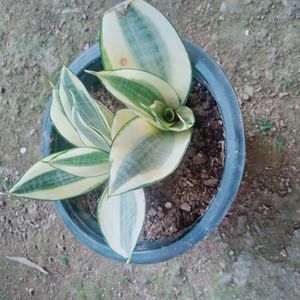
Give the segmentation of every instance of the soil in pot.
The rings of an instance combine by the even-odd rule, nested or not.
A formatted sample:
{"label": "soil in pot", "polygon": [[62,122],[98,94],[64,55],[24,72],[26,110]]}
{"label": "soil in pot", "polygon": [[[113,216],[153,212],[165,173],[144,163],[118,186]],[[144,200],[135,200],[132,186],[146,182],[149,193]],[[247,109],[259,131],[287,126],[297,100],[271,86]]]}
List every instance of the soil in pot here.
{"label": "soil in pot", "polygon": [[[196,121],[192,138],[191,143],[181,163],[174,173],[159,183],[150,187],[145,189],[145,193],[147,206],[145,224],[141,239],[154,240],[167,238],[186,229],[202,216],[216,193],[224,168],[224,133],[222,120],[216,103],[214,99],[206,88],[201,84],[194,82],[187,104],[193,111],[196,117]],[[113,111],[124,108],[122,104],[110,97],[104,89],[101,88],[92,92],[94,98],[102,102]],[[99,198],[99,194],[103,189],[99,189],[85,196],[87,201],[82,201],[88,205],[92,215],[95,217],[97,204]]]}

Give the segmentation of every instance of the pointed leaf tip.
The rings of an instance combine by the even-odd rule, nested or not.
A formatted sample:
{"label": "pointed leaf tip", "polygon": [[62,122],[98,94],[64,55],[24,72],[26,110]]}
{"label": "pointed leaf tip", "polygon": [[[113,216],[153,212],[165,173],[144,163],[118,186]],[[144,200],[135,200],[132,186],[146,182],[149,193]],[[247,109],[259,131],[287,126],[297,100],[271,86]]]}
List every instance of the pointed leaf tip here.
{"label": "pointed leaf tip", "polygon": [[84,72],[85,72],[92,75],[99,77],[99,73],[101,72],[98,72],[90,70],[84,70]]}
{"label": "pointed leaf tip", "polygon": [[[40,161],[33,165],[12,188],[9,193],[14,196],[23,197],[41,200],[61,200],[75,197],[83,194],[95,188],[105,182],[108,178],[108,174],[87,178],[76,176],[53,167],[47,163]],[[54,155],[50,155],[50,160]]]}
{"label": "pointed leaf tip", "polygon": [[144,223],[146,205],[144,193],[142,189],[133,191],[116,196],[108,197],[106,188],[100,199],[97,211],[97,218],[102,232],[109,246],[117,253],[126,259],[128,264],[131,259],[132,254],[137,242]]}
{"label": "pointed leaf tip", "polygon": [[[184,45],[180,37],[165,16],[152,6],[146,2],[141,0],[134,0],[128,6],[126,2],[106,12],[102,18],[100,38],[100,49],[105,70],[130,69],[128,68],[143,70],[159,76],[175,88],[181,100],[181,104],[185,103],[189,92],[192,80],[192,70],[190,60]],[[120,9],[125,13],[121,14]]]}
{"label": "pointed leaf tip", "polygon": [[102,110],[101,106],[97,104],[95,100],[91,96],[87,90],[84,85],[71,70],[64,66],[61,73],[59,94],[61,101],[62,105],[67,116],[77,130],[78,129],[73,121],[73,109],[75,105],[79,114],[81,118],[90,130],[95,130],[104,140],[110,141],[110,127],[111,117],[108,111],[110,111],[106,108]]}

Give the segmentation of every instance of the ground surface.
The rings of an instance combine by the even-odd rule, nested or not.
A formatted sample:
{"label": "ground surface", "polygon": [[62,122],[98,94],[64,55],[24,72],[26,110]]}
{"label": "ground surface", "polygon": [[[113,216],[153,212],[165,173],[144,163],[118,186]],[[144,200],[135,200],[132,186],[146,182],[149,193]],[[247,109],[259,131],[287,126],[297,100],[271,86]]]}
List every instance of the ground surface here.
{"label": "ground surface", "polygon": [[[235,0],[217,1],[175,0],[151,1],[168,16],[182,35],[204,48],[225,70],[236,89],[240,100],[246,127],[248,160],[245,174],[237,200],[220,227],[203,242],[188,253],[165,263],[147,266],[126,266],[98,256],[77,242],[66,229],[50,204],[37,202],[0,198],[0,299],[197,299],[300,299],[300,185],[299,181],[300,79],[300,3],[296,0]],[[29,0],[19,1],[0,0],[0,173],[1,188],[6,189],[34,162],[39,159],[39,135],[42,114],[50,91],[49,80],[56,81],[61,64],[60,55],[69,62],[96,41],[100,15],[116,1],[61,0],[45,1]],[[49,276],[7,259],[7,255],[25,257],[39,264],[49,271]]]}

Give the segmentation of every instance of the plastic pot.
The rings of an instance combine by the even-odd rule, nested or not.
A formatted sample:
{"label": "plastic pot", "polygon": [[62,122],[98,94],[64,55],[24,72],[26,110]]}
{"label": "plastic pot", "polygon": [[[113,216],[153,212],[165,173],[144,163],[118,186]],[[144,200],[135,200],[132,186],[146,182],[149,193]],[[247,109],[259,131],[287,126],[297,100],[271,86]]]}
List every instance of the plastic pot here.
{"label": "plastic pot", "polygon": [[[241,113],[236,95],[228,79],[218,65],[200,48],[185,40],[186,47],[193,65],[194,77],[197,81],[204,83],[217,102],[223,121],[225,133],[225,161],[224,170],[218,192],[214,198],[203,216],[183,232],[166,239],[153,242],[147,241],[141,241],[137,246],[133,254],[131,262],[141,264],[161,262],[177,256],[187,251],[210,234],[220,223],[232,205],[239,187],[243,172],[245,160],[245,142],[244,131]],[[96,220],[90,213],[88,208],[83,208],[80,198],[61,201],[54,201],[53,204],[59,215],[69,229],[79,241],[97,253],[115,260],[124,261],[124,259],[110,249],[107,245],[102,235]],[[95,44],[73,62],[70,66],[71,70],[80,78],[87,88],[100,84],[97,78],[84,72],[85,69],[96,70],[102,69],[99,47]],[[50,100],[44,116],[42,135],[42,156],[72,147],[66,142],[59,135],[52,126],[49,115]]]}

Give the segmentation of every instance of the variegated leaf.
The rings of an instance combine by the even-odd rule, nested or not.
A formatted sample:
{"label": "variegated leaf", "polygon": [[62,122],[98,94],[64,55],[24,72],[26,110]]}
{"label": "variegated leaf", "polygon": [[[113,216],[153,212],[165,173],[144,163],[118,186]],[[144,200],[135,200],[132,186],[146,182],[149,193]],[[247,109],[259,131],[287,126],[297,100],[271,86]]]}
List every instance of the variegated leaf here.
{"label": "variegated leaf", "polygon": [[143,118],[135,118],[119,131],[113,142],[110,154],[110,174],[108,195],[117,195],[132,190],[147,186],[164,178],[173,172],[180,162],[188,146],[192,133],[192,129],[179,132],[163,131],[152,125]]}
{"label": "variegated leaf", "polygon": [[149,107],[156,101],[162,102],[165,106],[176,110],[180,105],[180,100],[174,89],[163,80],[152,74],[143,71],[130,69],[122,69],[124,70],[106,71],[96,72],[90,71],[86,71],[97,76],[108,91],[124,104],[141,116],[146,118],[153,123],[155,119]]}
{"label": "variegated leaf", "polygon": [[20,180],[9,192],[9,194],[17,196],[43,200],[60,200],[74,197],[88,192],[105,182],[108,178],[107,174],[95,177],[86,178],[77,176],[58,169],[45,162],[40,161],[32,166],[24,175]]}
{"label": "variegated leaf", "polygon": [[99,108],[104,115],[107,122],[109,128],[111,128],[112,123],[114,115],[114,113],[109,110],[105,105],[98,101],[96,101],[96,102],[99,107]]}
{"label": "variegated leaf", "polygon": [[62,136],[68,141],[72,144],[78,147],[83,147],[85,146],[76,130],[73,126],[70,121],[67,117],[65,113],[60,100],[58,91],[54,87],[52,95],[52,101],[50,111],[50,117],[55,127],[60,134]]}
{"label": "variegated leaf", "polygon": [[66,150],[47,157],[41,160],[46,163],[47,163],[56,168],[66,172],[77,176],[86,177],[91,177],[104,175],[108,175],[109,171],[109,155],[108,153],[95,148],[76,148],[74,149]]}
{"label": "variegated leaf", "polygon": [[104,66],[106,70],[113,70],[126,68],[139,69],[152,73],[162,78],[175,88],[181,100],[181,103],[184,104],[189,92],[192,79],[192,73],[191,64],[186,50],[180,37],[168,20],[157,10],[146,2],[141,0],[132,0],[123,2],[105,13],[102,19],[100,37],[100,47]]}
{"label": "variegated leaf", "polygon": [[72,116],[71,114],[73,124],[76,128],[79,135],[84,144],[89,147],[95,147],[104,151],[109,152],[110,150],[110,146],[103,136],[102,136],[95,130],[86,124],[85,122],[76,108],[73,104],[72,111]]}
{"label": "variegated leaf", "polygon": [[[74,103],[83,121],[90,127],[93,128],[101,135],[106,139],[110,139],[110,119],[107,119],[107,108],[104,113],[100,107],[90,95],[82,83],[67,67],[63,66],[61,73],[60,80],[60,84],[59,93],[62,105],[69,120],[72,120],[72,108]],[[111,118],[110,114],[108,117]]]}
{"label": "variegated leaf", "polygon": [[111,134],[112,140],[113,140],[121,128],[127,123],[132,120],[132,119],[137,117],[137,115],[129,109],[124,109],[117,111],[114,116],[111,128]]}
{"label": "variegated leaf", "polygon": [[109,197],[107,196],[107,188],[103,193],[98,206],[97,215],[101,230],[109,246],[117,253],[130,261],[131,256],[137,242],[144,223],[145,213],[145,208],[146,206],[144,193],[142,189],[137,190],[121,194],[122,195]]}

